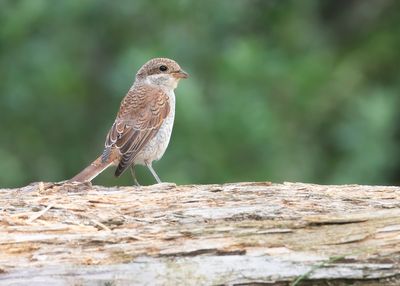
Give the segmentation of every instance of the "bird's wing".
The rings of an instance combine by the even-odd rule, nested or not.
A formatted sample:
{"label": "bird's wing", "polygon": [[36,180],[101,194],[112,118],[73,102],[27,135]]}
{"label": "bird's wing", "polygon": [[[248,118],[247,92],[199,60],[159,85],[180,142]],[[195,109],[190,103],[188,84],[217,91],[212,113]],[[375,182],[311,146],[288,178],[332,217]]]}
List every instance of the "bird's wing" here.
{"label": "bird's wing", "polygon": [[142,149],[156,134],[170,111],[169,99],[167,94],[160,90],[147,85],[140,85],[129,91],[122,102],[116,119],[107,136],[105,144],[106,150],[110,150],[112,147],[116,147],[119,151],[121,155],[121,159],[114,175],[119,176],[132,163],[137,155]]}

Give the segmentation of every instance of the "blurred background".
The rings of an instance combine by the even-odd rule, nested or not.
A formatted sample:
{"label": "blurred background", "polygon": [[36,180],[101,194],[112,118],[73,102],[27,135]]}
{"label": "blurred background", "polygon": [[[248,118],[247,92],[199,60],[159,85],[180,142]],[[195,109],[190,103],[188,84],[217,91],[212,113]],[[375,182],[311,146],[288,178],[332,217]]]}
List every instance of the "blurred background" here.
{"label": "blurred background", "polygon": [[[97,1],[0,0],[0,187],[22,186],[34,181],[58,181],[70,178],[86,166],[102,152],[105,137],[113,122],[121,100],[131,85],[136,72],[148,59],[161,56],[175,59],[192,76],[177,88],[177,112],[174,130],[169,147],[162,160],[153,165],[163,181],[182,184],[245,181],[297,181],[330,184],[356,183],[365,184],[400,184],[400,2],[393,0],[341,0],[309,1],[219,0]],[[94,180],[95,184],[128,185],[134,183],[128,171],[119,180],[113,177],[114,170],[110,169]],[[143,184],[151,184],[155,181],[144,167],[138,167],[138,179]]]}

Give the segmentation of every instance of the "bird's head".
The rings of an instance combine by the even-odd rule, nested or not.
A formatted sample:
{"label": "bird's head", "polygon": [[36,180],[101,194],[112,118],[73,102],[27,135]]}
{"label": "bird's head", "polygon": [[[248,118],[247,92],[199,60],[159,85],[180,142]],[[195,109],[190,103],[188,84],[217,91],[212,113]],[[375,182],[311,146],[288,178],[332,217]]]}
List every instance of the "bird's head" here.
{"label": "bird's head", "polygon": [[180,79],[184,79],[188,77],[188,74],[184,71],[181,68],[175,61],[167,58],[155,58],[150,60],[142,66],[139,70],[136,75],[136,80],[139,81],[158,86],[162,88],[171,89],[175,89]]}

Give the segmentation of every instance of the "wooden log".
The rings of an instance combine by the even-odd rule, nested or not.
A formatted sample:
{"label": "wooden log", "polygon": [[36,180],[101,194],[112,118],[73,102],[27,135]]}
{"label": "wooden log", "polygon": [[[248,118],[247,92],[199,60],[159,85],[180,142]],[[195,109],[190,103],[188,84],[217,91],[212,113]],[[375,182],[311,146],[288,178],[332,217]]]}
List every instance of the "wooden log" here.
{"label": "wooden log", "polygon": [[268,182],[255,182],[218,185],[198,185],[176,186],[172,184],[162,184],[145,187],[108,188],[86,184],[64,184],[36,183],[20,189],[0,189],[0,285],[233,285],[237,284],[310,285],[368,285],[400,285],[400,187],[347,185],[329,186],[298,183],[272,184]]}

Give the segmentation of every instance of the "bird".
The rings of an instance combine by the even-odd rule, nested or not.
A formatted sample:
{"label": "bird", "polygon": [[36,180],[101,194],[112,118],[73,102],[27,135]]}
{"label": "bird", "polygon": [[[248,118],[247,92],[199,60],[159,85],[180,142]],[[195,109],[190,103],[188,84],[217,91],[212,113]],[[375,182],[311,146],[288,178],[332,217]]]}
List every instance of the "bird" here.
{"label": "bird", "polygon": [[143,165],[147,167],[157,182],[162,182],[152,166],[153,162],[161,159],[166,150],[169,143],[173,127],[175,114],[175,95],[174,91],[177,87],[180,80],[185,79],[189,76],[176,61],[168,58],[153,58],[145,63],[138,71],[133,84],[121,102],[120,107],[115,120],[106,137],[104,150],[100,156],[69,181],[74,182],[89,182],[110,166],[116,166],[115,176],[119,177],[123,172],[130,168],[135,184],[140,185],[136,177],[135,170],[135,165]]}

